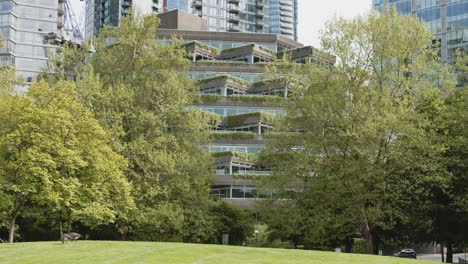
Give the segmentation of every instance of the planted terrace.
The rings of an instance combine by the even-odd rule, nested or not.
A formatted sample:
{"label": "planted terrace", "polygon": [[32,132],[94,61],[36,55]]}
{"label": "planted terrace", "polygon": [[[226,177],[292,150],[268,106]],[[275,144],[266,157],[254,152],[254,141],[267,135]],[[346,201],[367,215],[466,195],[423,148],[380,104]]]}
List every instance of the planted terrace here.
{"label": "planted terrace", "polygon": [[[252,84],[252,83],[230,75],[221,75],[203,79],[197,81],[200,93],[206,95],[236,96],[251,95],[250,99],[245,98],[244,101],[257,102],[261,103],[269,100],[271,101],[276,99],[254,99],[254,97],[261,98],[260,95],[267,95],[278,96],[286,98],[288,94],[288,90],[284,81],[280,79],[260,81]],[[241,99],[237,100],[241,102]]]}
{"label": "planted terrace", "polygon": [[290,57],[292,61],[299,63],[315,63],[320,65],[333,66],[336,62],[336,58],[333,56],[310,46],[308,46],[276,52],[258,44],[253,43],[243,46],[226,49],[220,51],[216,48],[198,41],[192,41],[183,45],[193,61],[223,61],[224,63],[235,62],[241,62],[249,64],[262,63],[267,63],[277,59],[282,59],[286,54]]}

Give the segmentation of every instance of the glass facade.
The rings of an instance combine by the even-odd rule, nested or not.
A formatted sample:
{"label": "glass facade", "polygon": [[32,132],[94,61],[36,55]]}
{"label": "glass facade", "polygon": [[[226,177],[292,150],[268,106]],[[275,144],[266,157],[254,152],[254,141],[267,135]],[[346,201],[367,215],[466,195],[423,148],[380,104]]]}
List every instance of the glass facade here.
{"label": "glass facade", "polygon": [[101,31],[104,25],[115,27],[119,25],[121,18],[129,13],[130,8],[141,14],[158,13],[162,11],[162,0],[86,0],[85,11],[85,38],[89,39],[94,36],[98,35]]}
{"label": "glass facade", "polygon": [[245,114],[250,113],[264,112],[272,114],[284,115],[285,114],[285,110],[281,109],[270,108],[260,107],[256,107],[226,106],[198,106],[201,110],[209,112],[215,113],[224,117],[229,116]]}
{"label": "glass facade", "polygon": [[4,0],[0,2],[0,31],[5,42],[3,47],[0,50],[1,66],[10,65],[14,65],[17,70],[17,75],[24,77],[27,83],[34,81],[36,76],[47,66],[49,56],[53,54],[56,46],[55,43],[49,43],[47,38],[50,34],[54,35],[59,34],[63,29],[63,2],[56,0],[28,0],[18,1]]}
{"label": "glass facade", "polygon": [[167,0],[166,9],[168,11],[175,9],[181,9],[188,12],[208,20],[208,27],[210,31],[218,31],[223,32],[227,31],[234,32],[251,32],[270,33],[269,15],[269,0]]}
{"label": "glass facade", "polygon": [[195,71],[193,70],[189,72],[190,77],[195,80],[199,80],[217,76],[224,75],[229,75],[254,83],[262,80],[262,74],[260,73],[237,72],[224,72],[220,71],[216,72],[200,71]]}
{"label": "glass facade", "polygon": [[245,153],[250,153],[254,154],[258,153],[263,149],[265,148],[264,145],[235,145],[221,144],[223,145],[217,144],[213,144],[215,145],[208,146],[207,150],[210,152],[218,152],[233,151]]}
{"label": "glass facade", "polygon": [[241,186],[218,186],[212,190],[212,194],[221,198],[227,199],[258,198],[265,198],[273,196],[276,191],[272,190],[266,190],[258,191],[256,187],[247,185],[243,185]]}
{"label": "glass facade", "polygon": [[179,9],[183,10],[187,12],[190,12],[190,6],[189,2],[191,1],[183,0],[174,0],[170,1],[167,1],[166,7],[165,8],[167,11],[175,9]]}
{"label": "glass facade", "polygon": [[270,22],[270,33],[280,34],[286,36],[295,40],[298,38],[297,32],[298,22],[298,0],[270,0],[269,14]]}
{"label": "glass facade", "polygon": [[441,55],[444,62],[454,63],[455,57],[455,52],[457,49],[468,50],[468,0],[373,0],[373,7],[380,12],[384,11],[386,4],[391,8],[395,7],[399,13],[406,15],[414,15],[418,17],[427,24],[437,40],[441,42]]}

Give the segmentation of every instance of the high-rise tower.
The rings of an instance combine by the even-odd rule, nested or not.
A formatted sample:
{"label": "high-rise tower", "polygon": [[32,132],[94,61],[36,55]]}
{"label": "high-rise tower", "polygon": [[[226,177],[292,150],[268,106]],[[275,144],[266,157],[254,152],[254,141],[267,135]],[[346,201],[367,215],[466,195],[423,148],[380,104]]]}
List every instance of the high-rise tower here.
{"label": "high-rise tower", "polygon": [[413,15],[418,17],[427,24],[437,40],[439,40],[441,47],[441,55],[443,62],[453,63],[455,59],[454,55],[457,49],[468,51],[468,0],[373,0],[373,7],[380,12],[384,11],[386,7],[391,8],[395,7],[398,13],[406,15]]}
{"label": "high-rise tower", "polygon": [[206,19],[208,22],[208,27],[209,31],[248,32],[269,33],[270,28],[269,17],[269,0],[166,0],[166,10],[169,11],[176,9],[180,9]]}
{"label": "high-rise tower", "polygon": [[65,12],[64,0],[21,1],[5,0],[0,2],[0,27],[3,40],[3,44],[0,50],[1,66],[10,65],[15,67],[17,71],[17,75],[23,77],[26,83],[33,82],[38,74],[47,67],[48,57],[54,53],[58,43],[62,41],[62,37],[65,30],[64,18]]}
{"label": "high-rise tower", "polygon": [[292,39],[297,40],[298,15],[298,0],[270,0],[269,12],[270,26],[270,33],[279,34],[288,37]]}
{"label": "high-rise tower", "polygon": [[85,37],[88,39],[99,34],[101,32],[103,25],[114,26],[118,26],[123,16],[127,15],[130,9],[133,9],[135,13],[142,14],[155,13],[159,13],[163,11],[163,0],[86,0],[85,17]]}

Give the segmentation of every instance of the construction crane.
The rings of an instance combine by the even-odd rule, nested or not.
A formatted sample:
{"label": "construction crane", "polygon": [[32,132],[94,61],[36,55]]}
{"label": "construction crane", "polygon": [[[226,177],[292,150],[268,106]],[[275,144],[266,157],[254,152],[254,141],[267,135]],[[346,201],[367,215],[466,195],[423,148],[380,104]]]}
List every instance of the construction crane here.
{"label": "construction crane", "polygon": [[63,32],[61,32],[63,40],[67,42],[81,46],[83,42],[83,35],[80,29],[80,27],[78,23],[72,6],[70,0],[62,0],[63,4],[64,12],[64,23]]}

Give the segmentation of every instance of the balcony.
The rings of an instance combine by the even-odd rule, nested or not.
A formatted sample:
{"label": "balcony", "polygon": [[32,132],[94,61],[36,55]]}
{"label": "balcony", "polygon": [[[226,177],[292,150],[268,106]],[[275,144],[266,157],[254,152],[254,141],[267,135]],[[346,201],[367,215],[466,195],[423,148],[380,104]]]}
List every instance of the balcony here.
{"label": "balcony", "polygon": [[202,1],[200,0],[195,0],[192,2],[192,6],[196,8],[201,8],[202,6]]}
{"label": "balcony", "polygon": [[228,18],[228,22],[236,24],[239,23],[239,18],[238,14],[229,14]]}
{"label": "balcony", "polygon": [[250,170],[240,170],[238,171],[233,173],[233,175],[271,175],[272,172],[270,171],[266,171]]}
{"label": "balcony", "polygon": [[257,18],[263,18],[264,16],[264,11],[262,10],[257,10],[256,15]]}
{"label": "balcony", "polygon": [[236,24],[230,24],[228,27],[228,31],[231,32],[240,32],[240,26]]}
{"label": "balcony", "polygon": [[229,5],[228,8],[228,12],[232,14],[238,14],[240,11],[240,7],[237,5]]}
{"label": "balcony", "polygon": [[238,5],[239,4],[239,0],[228,0],[227,3],[230,4],[234,4]]}

